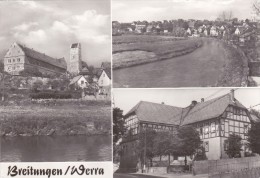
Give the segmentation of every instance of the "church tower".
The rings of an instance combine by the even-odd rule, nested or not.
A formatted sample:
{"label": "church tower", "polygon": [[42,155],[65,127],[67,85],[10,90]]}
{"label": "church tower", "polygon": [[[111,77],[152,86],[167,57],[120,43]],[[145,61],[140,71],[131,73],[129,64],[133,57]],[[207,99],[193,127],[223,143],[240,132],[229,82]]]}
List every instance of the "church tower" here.
{"label": "church tower", "polygon": [[81,44],[79,43],[75,43],[71,45],[70,50],[70,58],[68,64],[68,72],[70,72],[72,74],[78,74],[80,73],[82,69],[82,65],[81,50]]}

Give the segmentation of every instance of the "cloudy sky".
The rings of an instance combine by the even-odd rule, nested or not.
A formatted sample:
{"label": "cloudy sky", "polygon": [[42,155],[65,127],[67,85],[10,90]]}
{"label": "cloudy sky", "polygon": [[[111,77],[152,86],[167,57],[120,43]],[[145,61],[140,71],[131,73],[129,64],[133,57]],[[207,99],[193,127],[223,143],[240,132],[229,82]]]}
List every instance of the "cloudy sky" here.
{"label": "cloudy sky", "polygon": [[[221,96],[230,92],[229,88],[200,88],[195,89],[113,89],[114,102],[115,106],[123,110],[125,114],[140,101],[148,101],[156,103],[160,103],[164,102],[165,104],[175,106],[182,107],[186,107],[190,104],[192,100],[201,101],[201,98],[205,98],[205,101]],[[235,98],[239,100],[244,106],[248,108],[255,105],[260,104],[260,88],[240,88],[235,91]],[[260,105],[253,108],[260,110]]]}
{"label": "cloudy sky", "polygon": [[232,11],[234,16],[241,19],[251,18],[252,4],[253,0],[130,0],[112,0],[112,19],[122,22],[130,22],[140,20],[146,20],[150,21],[155,20],[169,20],[182,18],[183,19],[203,19],[214,20],[218,17],[221,12],[226,11]]}
{"label": "cloudy sky", "polygon": [[69,57],[69,48],[72,43],[80,42],[82,47],[82,58],[90,65],[100,66],[102,61],[110,61],[111,47],[111,32],[110,27],[111,23],[110,12],[110,4],[109,0],[59,0],[49,1],[45,0],[35,1],[18,1],[0,1],[0,52],[6,51],[13,42],[17,41],[22,43],[29,47],[57,58],[65,57],[67,61]]}

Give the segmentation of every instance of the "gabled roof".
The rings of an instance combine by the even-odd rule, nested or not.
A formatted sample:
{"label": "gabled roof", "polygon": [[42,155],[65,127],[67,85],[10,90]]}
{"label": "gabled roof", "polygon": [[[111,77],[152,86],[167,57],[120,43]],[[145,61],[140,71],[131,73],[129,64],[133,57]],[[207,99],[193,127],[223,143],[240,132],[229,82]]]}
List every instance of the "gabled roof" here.
{"label": "gabled roof", "polygon": [[232,101],[230,93],[207,101],[198,103],[194,105],[191,105],[185,108],[183,108],[167,105],[141,101],[130,110],[125,116],[126,117],[132,114],[136,114],[139,120],[142,121],[162,123],[169,124],[181,125],[185,125],[194,123],[218,117],[222,115],[226,109],[230,105],[246,109],[239,101],[235,99]]}
{"label": "gabled roof", "polygon": [[[140,121],[154,122],[161,123],[170,124],[179,125],[179,122],[182,111],[182,108],[171,106],[163,104],[151,103],[153,102],[140,101],[137,105],[132,108],[126,115],[127,116],[131,114],[135,113]],[[178,115],[178,117],[174,118],[175,115]]]}
{"label": "gabled roof", "polygon": [[88,80],[82,75],[77,76],[75,77],[71,80],[69,85],[75,84],[81,77],[85,78],[86,82]]}
{"label": "gabled roof", "polygon": [[202,121],[217,117],[221,115],[226,109],[229,105],[240,107],[246,109],[240,102],[235,99],[234,103],[231,99],[231,95],[229,94],[227,94],[207,101],[198,103],[193,107],[192,108],[184,119],[182,123],[180,124],[184,125]]}
{"label": "gabled roof", "polygon": [[109,78],[110,80],[111,78],[111,69],[103,69]]}
{"label": "gabled roof", "polygon": [[104,69],[111,68],[111,62],[102,62],[101,67],[102,68]]}
{"label": "gabled roof", "polygon": [[67,66],[66,62],[64,58],[56,59],[44,54],[29,48],[25,46],[18,43],[16,43],[23,51],[25,54],[25,55],[35,59],[38,60],[48,63],[61,68],[66,69],[67,67]]}

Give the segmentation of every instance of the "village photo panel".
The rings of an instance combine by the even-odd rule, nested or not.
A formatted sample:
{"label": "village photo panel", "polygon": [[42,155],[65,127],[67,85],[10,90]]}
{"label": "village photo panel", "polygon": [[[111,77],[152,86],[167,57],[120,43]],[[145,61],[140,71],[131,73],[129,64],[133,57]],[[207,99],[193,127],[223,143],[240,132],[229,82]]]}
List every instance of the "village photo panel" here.
{"label": "village photo panel", "polygon": [[113,87],[118,88],[153,88],[196,87],[235,87],[260,86],[260,78],[259,39],[259,10],[260,5],[259,1],[229,0],[137,0],[131,1],[127,0],[112,0],[112,53]]}
{"label": "village photo panel", "polygon": [[[251,128],[260,122],[260,88],[187,88],[185,89],[114,89],[113,96],[114,145],[114,153],[113,157],[114,165],[114,177],[127,177],[126,173],[141,173],[159,176],[181,172],[188,175],[217,173],[216,171],[226,170],[228,166],[233,168],[237,171],[250,163],[250,168],[259,166],[259,151],[252,146],[252,139],[256,130]],[[239,144],[238,149],[231,147],[230,137],[237,139]],[[236,150],[235,154],[230,150]],[[237,158],[235,162],[231,160]]]}
{"label": "village photo panel", "polygon": [[109,0],[93,0],[39,1],[0,1],[0,130],[1,162],[77,162],[112,161],[111,92],[111,13]]}

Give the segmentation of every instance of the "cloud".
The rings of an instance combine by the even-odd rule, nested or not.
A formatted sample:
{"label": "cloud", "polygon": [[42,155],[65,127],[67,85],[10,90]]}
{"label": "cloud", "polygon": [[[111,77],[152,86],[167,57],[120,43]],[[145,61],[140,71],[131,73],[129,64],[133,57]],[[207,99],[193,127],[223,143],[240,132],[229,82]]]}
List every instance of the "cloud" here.
{"label": "cloud", "polygon": [[112,7],[113,11],[119,9],[120,9],[126,6],[124,3],[116,1],[113,1],[112,3]]}
{"label": "cloud", "polygon": [[43,11],[48,12],[53,14],[51,15],[68,15],[70,14],[69,11],[66,10],[55,6],[51,6],[45,5],[38,1],[26,1],[20,0],[22,1],[17,1],[19,5],[25,6],[25,7],[35,11]]}
{"label": "cloud", "polygon": [[[65,18],[61,20],[55,20],[49,25],[45,26],[41,26],[35,23],[25,23],[17,26],[13,28],[13,35],[17,41],[24,43],[28,46],[54,57],[61,57],[65,56],[68,60],[69,56],[69,47],[71,43],[80,42],[82,45],[82,55],[84,59],[90,59],[88,58],[97,59],[94,63],[101,59],[110,60],[110,50],[111,41],[110,32],[110,15],[105,15],[99,14],[94,10],[87,10],[80,14],[73,15],[69,17]],[[29,27],[36,26],[34,29]]]}
{"label": "cloud", "polygon": [[26,31],[33,27],[37,27],[39,24],[36,22],[30,22],[28,23],[24,23],[20,25],[13,27],[13,30],[22,31]]}

